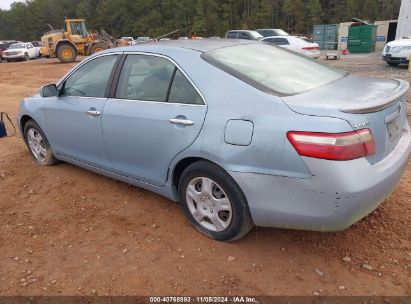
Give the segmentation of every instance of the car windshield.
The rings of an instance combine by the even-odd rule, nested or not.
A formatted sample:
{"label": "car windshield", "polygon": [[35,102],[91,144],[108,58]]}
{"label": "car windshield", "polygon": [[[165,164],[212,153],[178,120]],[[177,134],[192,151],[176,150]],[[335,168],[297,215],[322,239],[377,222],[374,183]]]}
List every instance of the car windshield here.
{"label": "car windshield", "polygon": [[20,49],[25,48],[25,45],[23,44],[14,44],[10,46],[9,49]]}
{"label": "car windshield", "polygon": [[345,76],[345,72],[323,65],[312,60],[283,49],[279,47],[260,43],[254,43],[222,48],[205,53],[202,57],[207,61],[215,65],[223,70],[263,91],[278,93],[282,95],[293,95],[317,88],[332,82]]}

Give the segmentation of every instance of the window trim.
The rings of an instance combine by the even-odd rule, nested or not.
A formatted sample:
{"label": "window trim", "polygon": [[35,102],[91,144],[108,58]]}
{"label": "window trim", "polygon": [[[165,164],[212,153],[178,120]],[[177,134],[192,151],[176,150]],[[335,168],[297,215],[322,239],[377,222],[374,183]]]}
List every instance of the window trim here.
{"label": "window trim", "polygon": [[59,81],[56,84],[56,85],[59,91],[61,88],[70,77],[82,67],[88,63],[96,59],[107,56],[114,56],[112,55],[118,56],[116,62],[115,62],[112,70],[108,80],[105,92],[104,97],[100,97],[78,96],[62,96],[60,97],[69,98],[80,98],[91,99],[89,98],[96,99],[102,99],[106,100],[109,98],[109,94],[115,74],[119,66],[120,61],[123,57],[123,52],[114,52],[110,53],[106,53],[97,55],[94,57],[85,59],[84,62],[79,63],[76,67],[75,67]]}
{"label": "window trim", "polygon": [[[185,71],[171,58],[167,56],[159,54],[154,53],[140,52],[126,51],[128,52],[124,52],[122,58],[124,58],[118,66],[115,77],[114,77],[109,96],[110,99],[131,101],[136,102],[141,102],[161,104],[165,104],[185,106],[195,106],[208,107],[204,96]],[[121,73],[123,69],[126,59],[128,55],[141,55],[152,56],[162,58],[167,60],[172,63],[176,67],[170,80],[170,86],[171,88],[177,68],[186,78],[194,88],[199,95],[203,102],[203,104],[195,104],[179,103],[164,101],[152,101],[148,100],[128,99],[123,99],[115,97]],[[167,95],[167,101],[169,97],[169,91]]]}

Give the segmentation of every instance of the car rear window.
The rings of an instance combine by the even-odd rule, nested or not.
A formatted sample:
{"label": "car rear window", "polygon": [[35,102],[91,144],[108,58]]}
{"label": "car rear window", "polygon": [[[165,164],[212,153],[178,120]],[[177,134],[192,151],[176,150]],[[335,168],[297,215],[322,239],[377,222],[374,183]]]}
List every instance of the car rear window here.
{"label": "car rear window", "polygon": [[202,55],[203,59],[234,76],[263,91],[283,95],[294,95],[323,86],[344,77],[347,73],[324,65],[276,46],[260,43],[231,46],[211,51]]}

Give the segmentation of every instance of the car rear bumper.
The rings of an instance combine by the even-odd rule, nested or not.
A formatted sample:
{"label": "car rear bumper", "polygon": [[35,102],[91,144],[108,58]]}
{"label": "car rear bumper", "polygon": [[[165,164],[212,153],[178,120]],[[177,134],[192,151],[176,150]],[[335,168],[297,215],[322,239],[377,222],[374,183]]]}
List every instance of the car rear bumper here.
{"label": "car rear bumper", "polygon": [[303,52],[304,55],[311,58],[316,59],[320,58],[321,57],[321,53],[319,52]]}
{"label": "car rear bumper", "polygon": [[407,166],[411,150],[411,139],[410,128],[407,122],[400,141],[394,150],[383,160],[376,164],[372,165],[364,158],[351,161],[338,162],[308,158],[303,159],[314,176],[307,179],[290,178],[278,176],[248,173],[230,172],[243,191],[248,201],[250,210],[254,223],[258,226],[323,231],[339,231],[347,228],[376,209],[391,192],[399,181]]}
{"label": "car rear bumper", "polygon": [[409,59],[405,57],[398,57],[383,55],[382,57],[384,61],[385,61],[389,63],[408,64],[409,63]]}

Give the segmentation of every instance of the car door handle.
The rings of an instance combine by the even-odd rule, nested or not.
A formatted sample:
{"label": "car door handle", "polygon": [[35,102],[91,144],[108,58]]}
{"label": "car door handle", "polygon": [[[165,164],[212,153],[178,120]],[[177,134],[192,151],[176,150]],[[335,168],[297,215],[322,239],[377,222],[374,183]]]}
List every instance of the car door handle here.
{"label": "car door handle", "polygon": [[96,110],[90,110],[85,113],[90,116],[96,117],[101,115],[101,112],[100,112]]}
{"label": "car door handle", "polygon": [[175,118],[173,119],[169,119],[169,122],[172,124],[179,125],[190,126],[194,125],[194,121],[185,119],[179,119]]}

